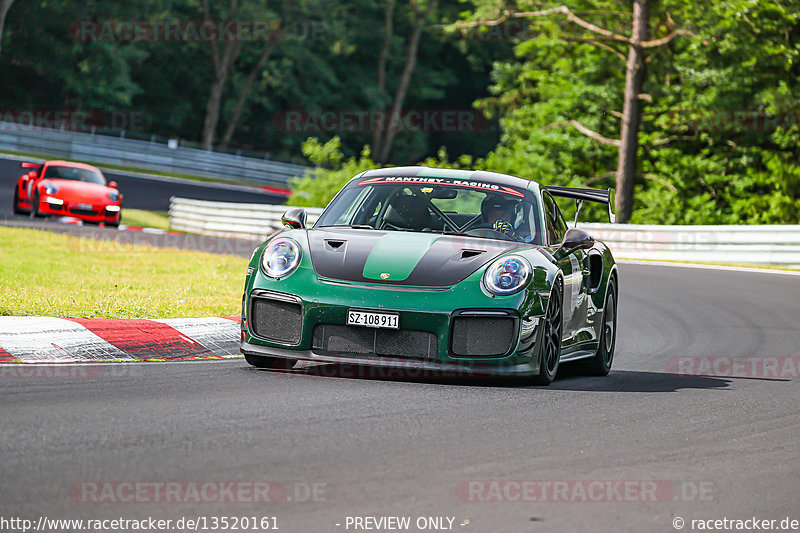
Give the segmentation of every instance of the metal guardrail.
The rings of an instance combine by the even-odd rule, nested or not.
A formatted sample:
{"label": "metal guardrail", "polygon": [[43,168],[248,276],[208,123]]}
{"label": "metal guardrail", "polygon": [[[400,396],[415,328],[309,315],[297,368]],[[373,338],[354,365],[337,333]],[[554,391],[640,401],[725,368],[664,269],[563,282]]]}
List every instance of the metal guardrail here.
{"label": "metal guardrail", "polygon": [[668,225],[661,226],[647,225],[578,224],[591,234],[608,245],[616,257],[629,259],[679,261],[692,262],[767,264],[775,265],[800,266],[800,225],[704,225],[690,226]]}
{"label": "metal guardrail", "polygon": [[[171,197],[169,213],[171,229],[212,236],[242,238],[254,240],[262,239],[282,227],[281,217],[290,207],[279,205],[218,202]],[[320,208],[306,208],[308,225],[313,224],[322,212]]]}
{"label": "metal guardrail", "polygon": [[218,179],[225,181],[253,181],[276,187],[286,187],[289,178],[304,175],[309,167],[256,158],[184,147],[170,148],[167,144],[94,134],[37,127],[27,127],[16,123],[0,122],[0,150],[23,153],[42,154],[54,159],[59,158],[86,161],[101,165],[129,166],[139,169],[166,172]]}
{"label": "metal guardrail", "polygon": [[[616,257],[622,259],[661,260],[722,263],[740,263],[800,266],[800,225],[721,226],[657,226],[610,224],[579,224],[585,229],[608,245]],[[282,214],[292,207],[255,204],[242,204],[194,200],[172,197],[170,211],[170,225],[174,229],[209,235],[232,237],[262,238],[281,227],[280,219]],[[312,225],[322,212],[320,208],[307,208],[308,222]]]}

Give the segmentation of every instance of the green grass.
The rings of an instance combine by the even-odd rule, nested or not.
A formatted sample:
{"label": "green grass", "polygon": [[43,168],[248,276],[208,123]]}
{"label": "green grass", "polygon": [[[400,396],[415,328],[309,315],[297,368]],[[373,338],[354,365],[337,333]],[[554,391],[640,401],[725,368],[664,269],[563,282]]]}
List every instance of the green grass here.
{"label": "green grass", "polygon": [[142,244],[132,245],[67,236],[36,230],[0,227],[0,315],[21,315],[99,318],[167,318],[213,316],[234,316],[240,313],[241,292],[247,263],[245,258],[171,249],[161,249]]}
{"label": "green grass", "polygon": [[123,206],[121,224],[131,226],[165,229],[169,229],[169,216],[167,212],[157,211],[152,211],[124,208]]}

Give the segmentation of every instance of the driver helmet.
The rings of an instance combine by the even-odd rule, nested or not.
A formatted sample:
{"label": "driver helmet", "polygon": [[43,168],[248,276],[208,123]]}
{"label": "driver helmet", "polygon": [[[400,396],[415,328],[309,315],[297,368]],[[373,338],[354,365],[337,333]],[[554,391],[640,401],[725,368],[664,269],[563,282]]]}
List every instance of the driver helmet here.
{"label": "driver helmet", "polygon": [[501,219],[512,224],[515,223],[517,202],[499,195],[487,195],[481,203],[481,216],[483,222],[494,222],[489,219],[490,212],[502,211],[507,214]]}

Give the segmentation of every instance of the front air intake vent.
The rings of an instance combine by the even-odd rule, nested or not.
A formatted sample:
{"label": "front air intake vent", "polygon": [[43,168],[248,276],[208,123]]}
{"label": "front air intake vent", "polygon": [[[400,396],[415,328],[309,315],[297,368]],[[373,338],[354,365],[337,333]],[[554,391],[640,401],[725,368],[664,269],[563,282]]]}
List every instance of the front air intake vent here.
{"label": "front air intake vent", "polygon": [[452,353],[458,357],[499,357],[507,354],[515,347],[517,332],[517,319],[512,316],[472,316],[458,315],[453,318],[452,339]]}
{"label": "front air intake vent", "polygon": [[434,360],[437,356],[438,344],[436,335],[431,332],[411,330],[397,330],[379,329],[330,324],[320,324],[315,327],[313,337],[313,349],[324,354],[329,353],[343,356],[378,357],[389,357],[403,359]]}
{"label": "front air intake vent", "polygon": [[272,299],[268,296],[251,295],[251,306],[250,325],[253,332],[256,336],[267,340],[289,345],[295,345],[300,344],[302,328],[302,308],[299,302]]}

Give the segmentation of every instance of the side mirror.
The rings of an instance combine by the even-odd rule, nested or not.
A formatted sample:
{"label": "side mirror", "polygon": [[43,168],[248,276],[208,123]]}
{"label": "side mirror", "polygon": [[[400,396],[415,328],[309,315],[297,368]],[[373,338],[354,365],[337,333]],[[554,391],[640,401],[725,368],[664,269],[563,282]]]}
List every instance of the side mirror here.
{"label": "side mirror", "polygon": [[590,234],[583,230],[578,228],[570,228],[565,234],[564,240],[560,247],[555,254],[556,259],[560,259],[573,251],[591,248],[595,242],[594,238]]}
{"label": "side mirror", "polygon": [[29,173],[28,171],[27,177],[30,179],[36,179],[37,175],[36,171],[30,171]]}
{"label": "side mirror", "polygon": [[110,181],[108,185],[111,188],[117,189],[118,187],[118,185],[116,181]]}
{"label": "side mirror", "polygon": [[282,216],[281,221],[283,225],[293,229],[301,229],[305,228],[307,216],[305,209],[301,208],[294,208],[289,210]]}

